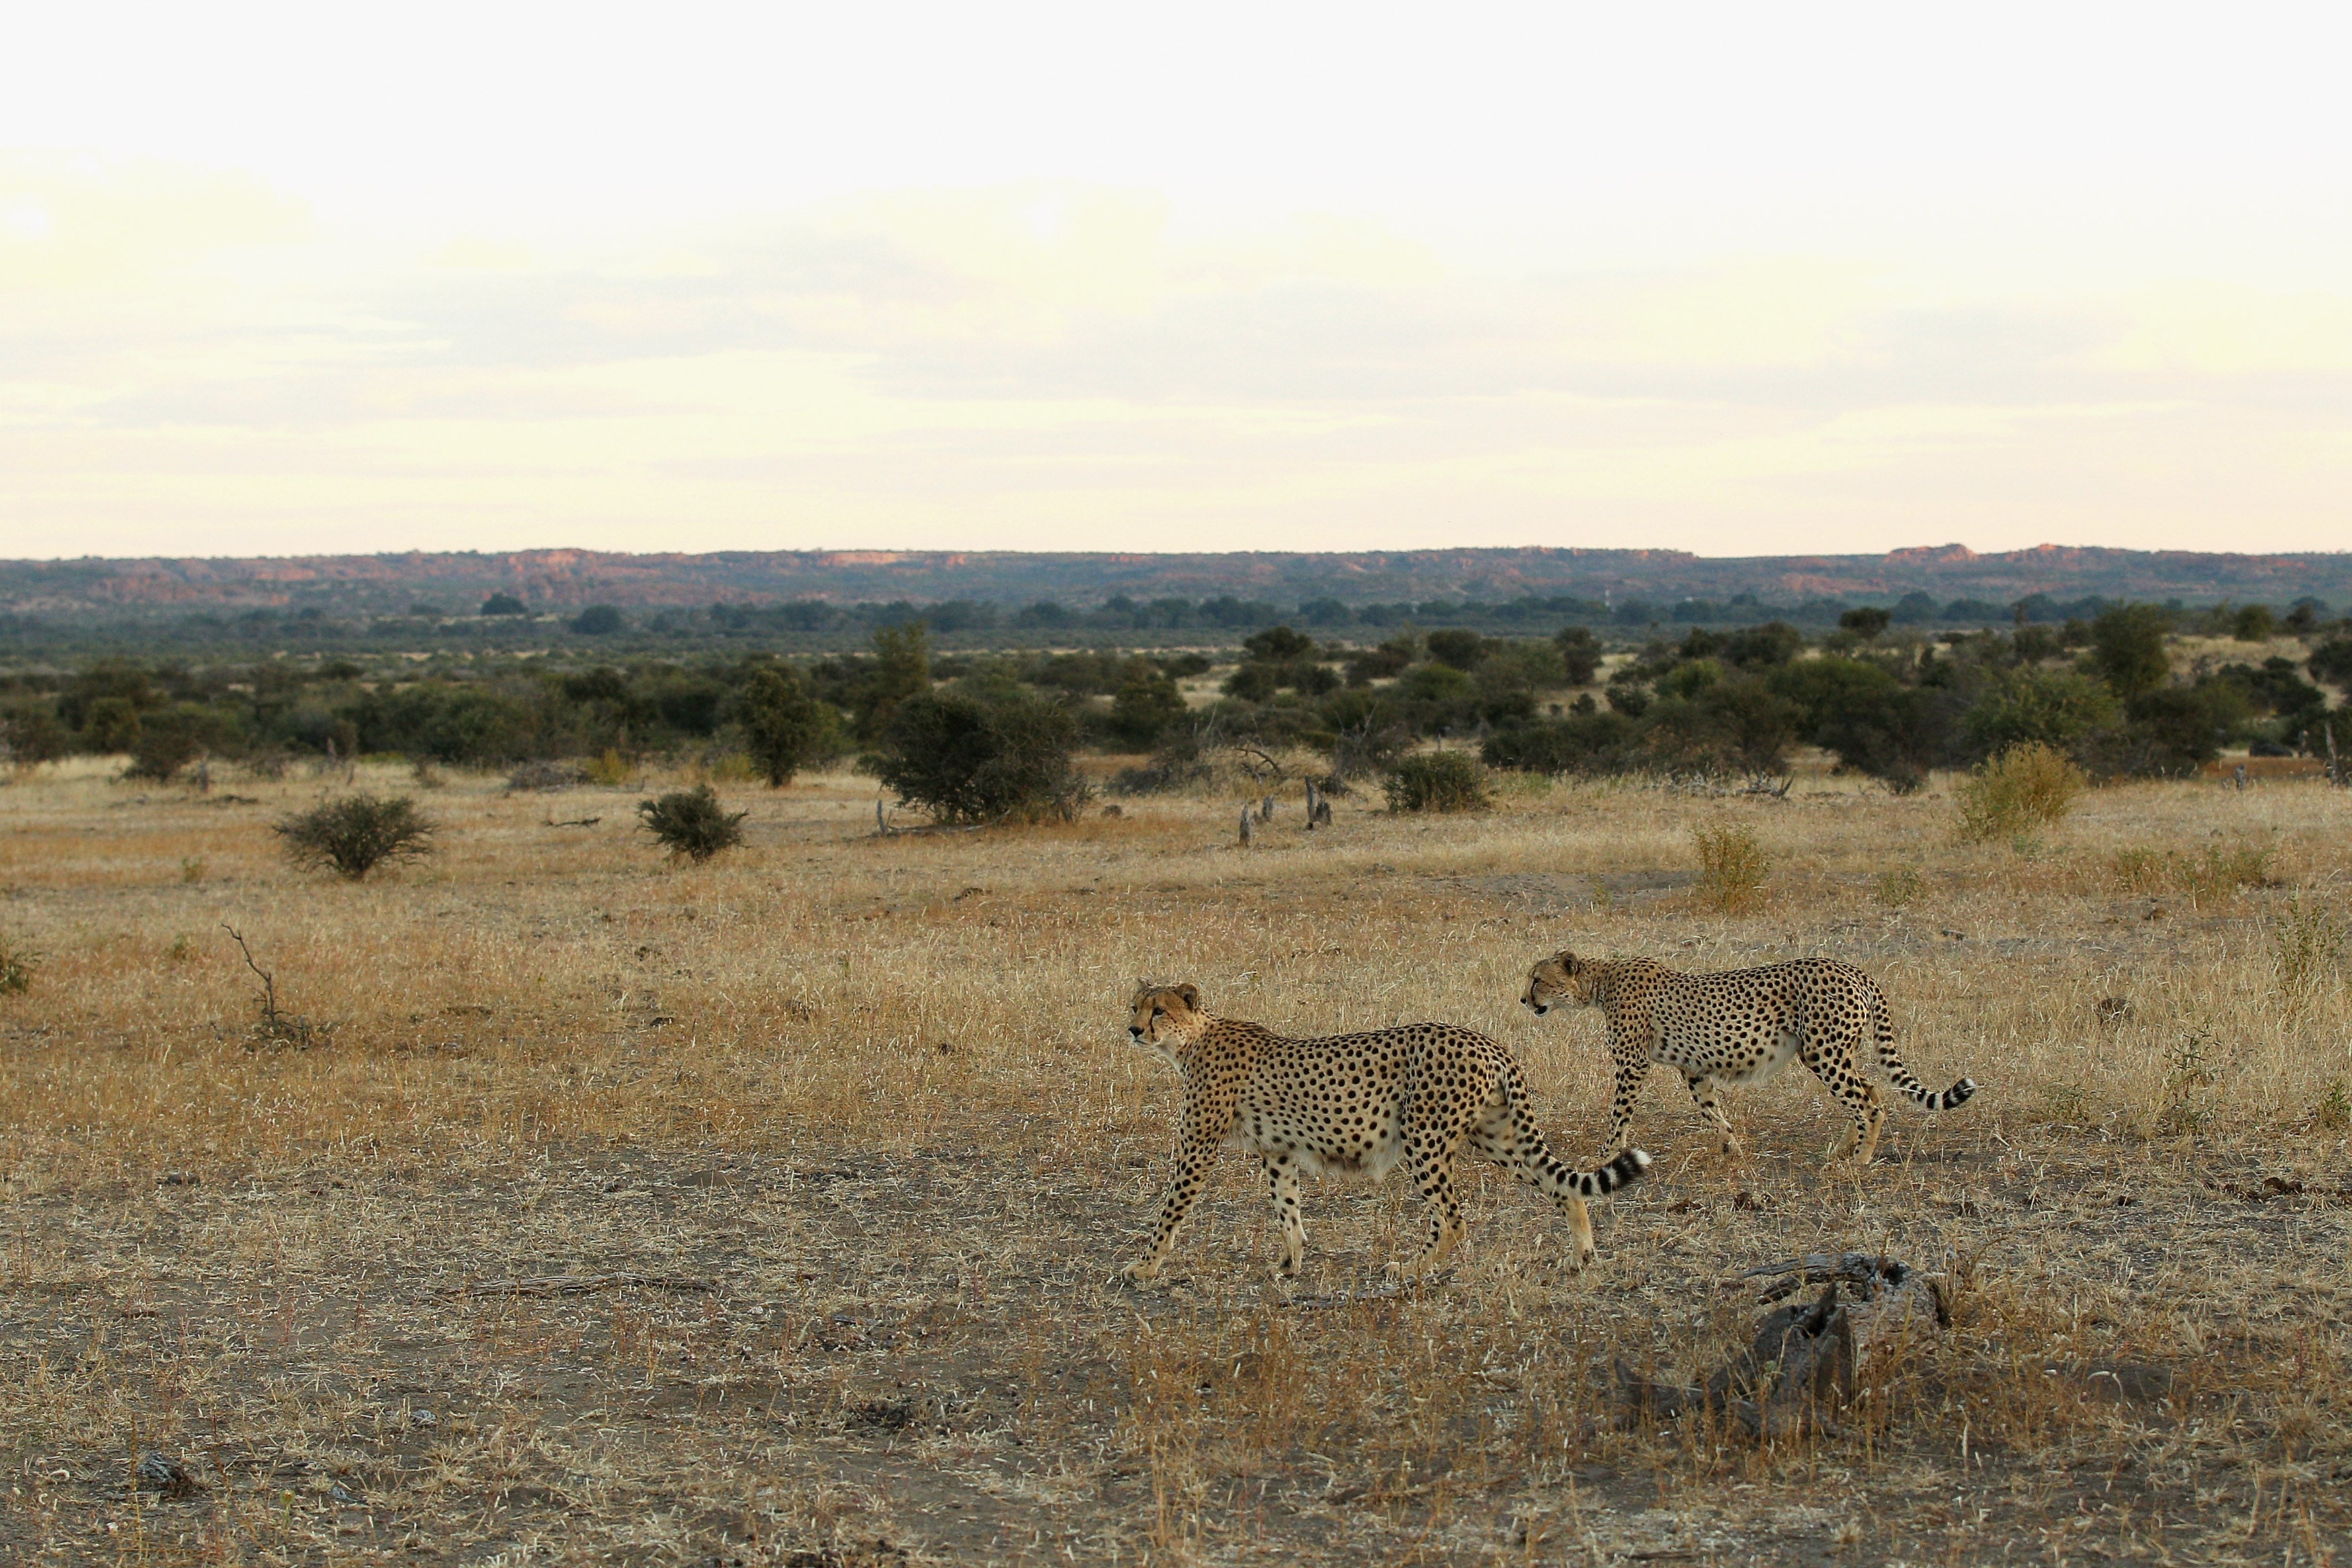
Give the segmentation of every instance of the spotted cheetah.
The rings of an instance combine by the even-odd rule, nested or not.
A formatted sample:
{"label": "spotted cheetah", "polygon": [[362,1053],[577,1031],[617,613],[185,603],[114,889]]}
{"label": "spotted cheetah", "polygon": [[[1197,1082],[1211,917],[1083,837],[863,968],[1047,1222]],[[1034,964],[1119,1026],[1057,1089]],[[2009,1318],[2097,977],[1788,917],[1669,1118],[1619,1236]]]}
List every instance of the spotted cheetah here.
{"label": "spotted cheetah", "polygon": [[1624,1147],[1639,1090],[1653,1062],[1680,1071],[1697,1105],[1718,1131],[1725,1154],[1737,1154],[1740,1145],[1716,1096],[1717,1083],[1762,1082],[1798,1055],[1852,1114],[1854,1125],[1829,1155],[1832,1162],[1853,1154],[1864,1165],[1874,1155],[1884,1115],[1876,1085],[1856,1061],[1864,1037],[1874,1036],[1878,1063],[1900,1092],[1931,1111],[1957,1107],[1969,1099],[1978,1086],[1966,1077],[1940,1093],[1927,1090],[1912,1075],[1895,1051],[1891,1015],[1880,988],[1860,969],[1838,960],[1819,957],[1718,973],[1687,974],[1643,958],[1590,961],[1563,951],[1533,966],[1521,1002],[1539,1016],[1561,1002],[1601,1007],[1605,1016],[1615,1070],[1608,1153]]}
{"label": "spotted cheetah", "polygon": [[1429,1215],[1426,1242],[1415,1260],[1387,1266],[1391,1281],[1416,1280],[1442,1263],[1465,1229],[1453,1186],[1453,1161],[1465,1144],[1554,1200],[1569,1216],[1581,1268],[1596,1249],[1584,1198],[1601,1197],[1639,1179],[1651,1162],[1640,1150],[1625,1150],[1591,1173],[1574,1171],[1552,1157],[1534,1120],[1520,1069],[1502,1047],[1471,1030],[1441,1023],[1423,1023],[1325,1039],[1287,1039],[1255,1022],[1223,1019],[1202,1009],[1196,987],[1139,982],[1129,1030],[1130,1039],[1166,1056],[1185,1080],[1173,1174],[1147,1252],[1121,1271],[1129,1281],[1148,1281],[1159,1272],[1221,1146],[1255,1152],[1263,1162],[1283,1243],[1275,1275],[1295,1276],[1306,1247],[1298,1198],[1300,1173],[1360,1176],[1376,1182],[1404,1159]]}

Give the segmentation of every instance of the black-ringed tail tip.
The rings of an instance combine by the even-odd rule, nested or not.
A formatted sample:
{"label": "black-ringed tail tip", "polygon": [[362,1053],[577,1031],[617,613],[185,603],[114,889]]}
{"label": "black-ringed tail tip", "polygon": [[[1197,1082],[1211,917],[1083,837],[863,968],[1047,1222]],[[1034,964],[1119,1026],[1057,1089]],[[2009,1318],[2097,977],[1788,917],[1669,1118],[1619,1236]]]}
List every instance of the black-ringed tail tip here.
{"label": "black-ringed tail tip", "polygon": [[1940,1094],[1927,1094],[1920,1102],[1930,1110],[1947,1110],[1956,1108],[1969,1100],[1977,1091],[1978,1086],[1972,1079],[1963,1077]]}
{"label": "black-ringed tail tip", "polygon": [[1603,1166],[1598,1173],[1601,1190],[1605,1192],[1637,1182],[1647,1173],[1654,1161],[1644,1151],[1635,1148],[1625,1150]]}

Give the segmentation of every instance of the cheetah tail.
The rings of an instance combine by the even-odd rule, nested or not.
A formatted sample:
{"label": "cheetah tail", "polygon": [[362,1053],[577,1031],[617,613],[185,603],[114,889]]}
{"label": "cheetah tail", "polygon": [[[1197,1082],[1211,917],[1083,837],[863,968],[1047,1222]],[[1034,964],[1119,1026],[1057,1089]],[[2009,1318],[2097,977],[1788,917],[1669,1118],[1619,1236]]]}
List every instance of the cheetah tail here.
{"label": "cheetah tail", "polygon": [[1953,1109],[1966,1103],[1977,1092],[1978,1084],[1965,1076],[1941,1093],[1927,1089],[1907,1068],[1896,1050],[1890,1014],[1882,996],[1874,1008],[1876,1043],[1880,1064],[1897,1091],[1930,1112]]}
{"label": "cheetah tail", "polygon": [[1571,1179],[1578,1195],[1583,1197],[1600,1197],[1643,1179],[1652,1166],[1652,1157],[1639,1148],[1628,1148],[1592,1171],[1573,1173]]}

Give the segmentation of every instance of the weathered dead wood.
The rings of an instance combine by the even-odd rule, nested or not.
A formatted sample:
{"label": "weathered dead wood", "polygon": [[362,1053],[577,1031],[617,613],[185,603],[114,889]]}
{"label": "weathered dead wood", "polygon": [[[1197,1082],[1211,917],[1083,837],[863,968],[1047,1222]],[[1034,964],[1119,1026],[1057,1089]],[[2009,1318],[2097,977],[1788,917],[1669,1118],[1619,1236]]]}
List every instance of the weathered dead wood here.
{"label": "weathered dead wood", "polygon": [[1629,1416],[1674,1420],[1696,1411],[1727,1416],[1758,1438],[1794,1436],[1811,1427],[1832,1437],[1839,1434],[1832,1415],[1850,1399],[1854,1388],[1855,1349],[1852,1318],[1832,1279],[1816,1302],[1776,1308],[1762,1320],[1749,1347],[1707,1378],[1701,1387],[1648,1382],[1621,1360],[1614,1371]]}
{"label": "weathered dead wood", "polygon": [[1741,1281],[1774,1277],[1759,1300],[1767,1302],[1778,1301],[1809,1284],[1827,1281],[1841,1281],[1854,1286],[1860,1301],[1891,1306],[1899,1298],[1916,1298],[1923,1293],[1939,1328],[1951,1324],[1948,1285],[1941,1277],[1926,1273],[1890,1257],[1855,1252],[1837,1254],[1810,1254],[1748,1269],[1724,1286],[1736,1289]]}
{"label": "weathered dead wood", "polygon": [[713,1281],[687,1276],[611,1273],[593,1275],[570,1274],[478,1281],[445,1288],[436,1293],[446,1296],[551,1297],[591,1293],[615,1288],[646,1288],[684,1292],[709,1292],[717,1288]]}

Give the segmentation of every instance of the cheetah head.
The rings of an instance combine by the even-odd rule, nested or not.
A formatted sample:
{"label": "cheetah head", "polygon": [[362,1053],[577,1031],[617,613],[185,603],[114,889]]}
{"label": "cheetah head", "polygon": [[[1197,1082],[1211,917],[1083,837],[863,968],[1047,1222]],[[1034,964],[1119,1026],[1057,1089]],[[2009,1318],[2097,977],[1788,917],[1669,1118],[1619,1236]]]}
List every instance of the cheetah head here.
{"label": "cheetah head", "polygon": [[1139,979],[1132,1006],[1129,1034],[1133,1041],[1168,1053],[1177,1044],[1188,1041],[1202,1023],[1198,988],[1190,983],[1165,985]]}
{"label": "cheetah head", "polygon": [[1556,1005],[1586,1005],[1597,1001],[1598,976],[1594,966],[1564,950],[1532,966],[1521,1003],[1540,1017]]}

